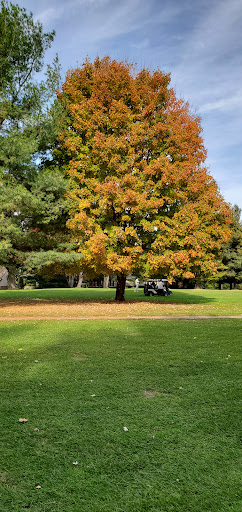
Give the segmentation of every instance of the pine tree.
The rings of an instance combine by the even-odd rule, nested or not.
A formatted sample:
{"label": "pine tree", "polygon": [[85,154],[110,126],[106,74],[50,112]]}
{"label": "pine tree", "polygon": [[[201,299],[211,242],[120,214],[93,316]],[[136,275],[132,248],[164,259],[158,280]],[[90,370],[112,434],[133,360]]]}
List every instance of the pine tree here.
{"label": "pine tree", "polygon": [[236,288],[238,284],[242,283],[242,229],[241,214],[241,210],[236,204],[232,209],[233,214],[231,228],[231,236],[228,242],[222,246],[222,262],[225,267],[222,278],[220,279],[220,283],[225,282],[229,282],[231,288],[229,289]]}
{"label": "pine tree", "polygon": [[[69,250],[69,239],[66,224],[68,216],[68,202],[65,196],[68,184],[68,180],[52,162],[52,150],[55,143],[60,112],[60,106],[54,100],[60,77],[58,58],[46,70],[45,79],[35,81],[36,74],[42,70],[44,56],[54,37],[54,32],[44,33],[40,22],[34,22],[32,13],[28,14],[25,9],[2,0],[0,14],[0,196],[0,265],[6,266],[9,272],[9,287],[16,287],[16,270],[25,266],[32,268],[59,270],[61,260],[66,270]],[[72,266],[75,255],[70,255],[70,263]],[[45,257],[48,250],[49,258]]]}

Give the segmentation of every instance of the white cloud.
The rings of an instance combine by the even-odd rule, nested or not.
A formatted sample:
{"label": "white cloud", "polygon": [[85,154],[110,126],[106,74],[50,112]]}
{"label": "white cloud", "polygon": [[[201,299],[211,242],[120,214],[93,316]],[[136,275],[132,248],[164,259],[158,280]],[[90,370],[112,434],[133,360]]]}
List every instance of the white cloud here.
{"label": "white cloud", "polygon": [[201,57],[211,58],[213,62],[214,53],[217,57],[219,54],[224,55],[224,50],[227,52],[233,45],[238,43],[237,35],[240,35],[241,28],[242,8],[241,0],[222,0],[213,5],[205,11],[200,23],[193,32],[190,41],[188,39],[190,57],[198,51]]}
{"label": "white cloud", "polygon": [[149,45],[149,40],[150,39],[146,38],[144,40],[134,43],[131,44],[131,46],[139,50],[142,50],[148,47]]}
{"label": "white cloud", "polygon": [[174,74],[177,80],[180,84],[184,83],[189,87],[190,91],[205,103],[206,96],[211,98],[215,92],[216,100],[226,96],[225,91],[234,86],[234,80],[235,76],[241,76],[241,58],[237,56],[241,53],[242,8],[242,4],[241,0],[220,0],[207,6],[196,19],[191,27],[183,44],[181,58],[174,70]]}
{"label": "white cloud", "polygon": [[44,25],[51,23],[59,18],[61,18],[63,13],[64,9],[63,7],[58,9],[51,7],[50,7],[36,14],[35,19],[37,20]]}
{"label": "white cloud", "polygon": [[50,24],[59,19],[68,20],[73,9],[81,10],[84,7],[93,7],[97,8],[104,7],[111,0],[65,0],[61,2],[55,1],[47,2],[52,4],[52,6],[48,7],[41,11],[35,13],[35,19],[38,19],[43,25]]}
{"label": "white cloud", "polygon": [[215,110],[224,111],[229,111],[240,108],[242,107],[242,90],[239,90],[238,92],[231,96],[226,98],[221,98],[217,100],[210,102],[204,104],[199,107],[199,111],[202,113],[206,113]]}

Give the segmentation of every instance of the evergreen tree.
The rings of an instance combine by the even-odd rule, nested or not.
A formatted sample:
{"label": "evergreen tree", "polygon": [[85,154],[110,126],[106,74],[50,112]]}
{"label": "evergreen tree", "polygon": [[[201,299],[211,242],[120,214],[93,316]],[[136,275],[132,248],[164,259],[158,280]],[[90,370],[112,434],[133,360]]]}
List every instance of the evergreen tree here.
{"label": "evergreen tree", "polygon": [[241,214],[241,210],[236,204],[232,209],[233,214],[231,228],[231,236],[228,242],[223,245],[222,252],[223,256],[222,261],[225,266],[225,270],[223,273],[223,277],[220,281],[220,285],[223,282],[229,282],[231,288],[229,289],[236,288],[237,284],[242,283],[242,229]]}
{"label": "evergreen tree", "polygon": [[43,70],[43,61],[46,50],[49,48],[54,37],[54,32],[44,33],[41,23],[33,21],[33,15],[17,5],[2,1],[0,13],[0,180],[0,265],[5,265],[9,272],[9,288],[15,287],[17,269],[24,266],[42,270],[46,267],[54,272],[57,265],[59,269],[61,260],[64,268],[73,262],[75,254],[67,256],[69,249],[66,222],[68,214],[68,204],[65,197],[68,181],[52,162],[52,150],[56,138],[60,107],[54,100],[60,77],[58,58],[46,69],[45,78],[37,82],[35,78],[37,73]]}

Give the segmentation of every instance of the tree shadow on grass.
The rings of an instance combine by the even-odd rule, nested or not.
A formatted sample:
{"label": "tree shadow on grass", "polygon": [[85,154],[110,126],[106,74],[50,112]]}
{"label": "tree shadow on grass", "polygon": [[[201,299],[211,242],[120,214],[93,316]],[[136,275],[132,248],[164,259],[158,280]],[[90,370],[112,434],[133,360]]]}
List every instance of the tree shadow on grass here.
{"label": "tree shadow on grass", "polygon": [[[5,308],[10,306],[29,305],[29,306],[51,304],[69,305],[90,303],[109,304],[115,303],[115,289],[81,289],[58,289],[30,290],[26,291],[24,290],[0,291],[0,308]],[[125,303],[129,303],[133,304],[139,302],[169,304],[208,304],[216,301],[216,297],[212,296],[207,289],[205,294],[197,292],[194,290],[173,290],[173,295],[166,297],[148,297],[144,296],[142,288],[136,295],[133,289],[127,289],[125,293]]]}
{"label": "tree shadow on grass", "polygon": [[208,295],[199,294],[199,292],[174,290],[172,295],[164,297],[162,296],[156,296],[152,297],[140,296],[135,297],[136,300],[132,300],[131,290],[126,293],[126,299],[128,303],[143,302],[161,303],[168,304],[185,304],[183,305],[190,304],[208,304],[216,301],[216,298]]}

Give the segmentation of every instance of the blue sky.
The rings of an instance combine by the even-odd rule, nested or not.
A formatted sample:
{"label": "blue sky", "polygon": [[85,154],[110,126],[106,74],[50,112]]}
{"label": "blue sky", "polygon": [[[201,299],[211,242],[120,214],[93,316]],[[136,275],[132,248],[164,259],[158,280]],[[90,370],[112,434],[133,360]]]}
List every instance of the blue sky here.
{"label": "blue sky", "polygon": [[101,57],[107,55],[118,60],[126,59],[137,64],[137,68],[146,67],[152,70],[158,68],[171,74],[171,83],[178,97],[182,97],[189,102],[192,109],[201,116],[205,146],[208,152],[207,167],[217,183],[224,198],[232,204],[238,204],[242,209],[242,0],[39,0],[38,2],[31,0],[12,1],[33,12],[35,18],[41,21],[46,32],[55,29],[56,35],[53,45],[46,55],[49,62],[57,52],[62,68],[63,81],[67,69],[78,67],[87,56],[93,61],[97,54]]}

